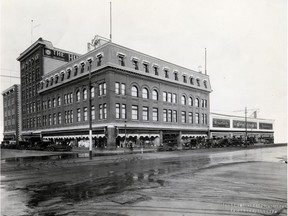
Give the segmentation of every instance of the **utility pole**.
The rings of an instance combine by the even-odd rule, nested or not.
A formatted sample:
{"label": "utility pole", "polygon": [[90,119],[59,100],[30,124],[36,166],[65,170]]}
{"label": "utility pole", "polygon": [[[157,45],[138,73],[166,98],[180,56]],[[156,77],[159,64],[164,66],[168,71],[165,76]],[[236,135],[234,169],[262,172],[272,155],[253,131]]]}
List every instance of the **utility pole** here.
{"label": "utility pole", "polygon": [[91,73],[92,59],[88,59],[87,61],[89,64],[89,75],[88,92],[89,94],[88,95],[89,98],[88,103],[89,101],[88,106],[88,110],[89,126],[89,157],[91,161],[92,159],[92,118],[91,101]]}
{"label": "utility pole", "polygon": [[112,4],[110,1],[110,42],[112,42]]}
{"label": "utility pole", "polygon": [[247,107],[245,107],[245,145],[247,148]]}
{"label": "utility pole", "polygon": [[207,75],[207,51],[205,47],[205,75]]}

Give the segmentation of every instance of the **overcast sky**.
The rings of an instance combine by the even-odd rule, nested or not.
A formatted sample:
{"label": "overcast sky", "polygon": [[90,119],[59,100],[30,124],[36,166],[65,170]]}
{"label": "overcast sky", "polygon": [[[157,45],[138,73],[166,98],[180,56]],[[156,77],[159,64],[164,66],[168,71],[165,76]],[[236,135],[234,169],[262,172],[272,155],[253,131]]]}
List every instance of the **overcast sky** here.
{"label": "overcast sky", "polygon": [[[112,41],[116,43],[162,59],[197,71],[200,64],[204,70],[204,49],[207,48],[207,69],[213,90],[210,96],[211,102],[211,111],[221,112],[256,108],[260,109],[259,117],[275,119],[275,142],[287,142],[287,4],[286,0],[142,0],[112,0]],[[96,34],[109,38],[109,0],[0,0],[1,4],[1,75],[18,76],[20,66],[16,59],[31,43],[31,20],[33,20],[33,43],[40,37],[52,42],[55,47],[83,54],[87,51],[87,44]],[[1,77],[1,92],[15,83],[19,83],[19,79]],[[3,138],[3,102],[1,97],[0,137],[1,141]],[[236,113],[244,116],[244,112]]]}

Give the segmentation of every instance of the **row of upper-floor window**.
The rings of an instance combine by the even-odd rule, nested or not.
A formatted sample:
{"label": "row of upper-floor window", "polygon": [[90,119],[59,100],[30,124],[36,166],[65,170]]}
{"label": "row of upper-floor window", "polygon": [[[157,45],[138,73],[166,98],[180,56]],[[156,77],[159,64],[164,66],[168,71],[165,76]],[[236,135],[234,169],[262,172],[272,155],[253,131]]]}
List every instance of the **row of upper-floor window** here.
{"label": "row of upper-floor window", "polygon": [[[201,99],[197,97],[193,98],[192,96],[187,97],[186,95],[181,95],[181,104],[186,105],[205,108],[208,108],[208,99]],[[57,96],[59,97],[42,101],[42,110],[46,110],[48,108],[58,107],[62,105],[61,102],[61,96]],[[164,91],[163,92],[162,102],[174,103],[178,103],[177,99],[177,95],[178,94]],[[76,102],[80,102],[82,98],[82,100],[88,100],[88,90],[89,89],[85,88],[81,90],[76,90],[75,96]],[[118,94],[125,95],[126,93],[126,86],[124,83],[120,83],[116,82],[115,85],[115,94],[120,95]],[[98,96],[106,95],[107,91],[105,82],[98,84]],[[36,106],[35,102],[31,103],[23,107],[25,113],[32,113],[36,110]],[[73,92],[64,94],[64,104],[69,104],[73,103]],[[131,88],[131,97],[139,97],[139,91],[137,86],[133,85]],[[149,91],[145,86],[142,90],[142,99],[150,99]],[[159,101],[159,95],[158,90],[154,89],[152,92],[152,100]],[[91,98],[95,98],[95,87],[91,87],[90,91],[91,93]],[[37,111],[40,111],[40,105],[38,101],[37,106]]]}
{"label": "row of upper-floor window", "polygon": [[39,55],[37,52],[36,54],[31,57],[29,58],[31,59],[21,62],[21,70],[28,69],[30,67],[34,66],[34,65],[39,63],[40,62]]}
{"label": "row of upper-floor window", "polygon": [[21,82],[22,86],[29,84],[38,80],[41,78],[40,69],[39,67],[36,68],[30,71],[28,71],[25,73],[23,72],[21,76]]}
{"label": "row of upper-floor window", "polygon": [[8,106],[16,104],[15,103],[15,97],[10,97],[12,98],[2,100],[4,101],[4,107],[8,107]]}
{"label": "row of upper-floor window", "polygon": [[[65,110],[64,113],[64,119],[62,119],[62,112],[55,113],[42,116],[42,122],[41,117],[37,117],[37,123],[35,118],[28,118],[22,127],[26,128],[44,126],[57,125],[61,125],[63,121],[65,124],[69,124],[74,123],[74,115],[73,110]],[[181,123],[198,124],[207,124],[207,114],[203,113],[195,113],[191,112],[181,111]],[[150,116],[150,108],[146,106],[142,106],[142,111],[141,113],[143,121],[150,121],[150,118],[155,122],[159,121],[159,108],[155,107],[152,107],[152,118]],[[177,124],[178,120],[177,110],[163,109],[163,122],[173,122]],[[115,119],[127,119],[127,115],[126,104],[115,103]],[[76,122],[87,122],[89,117],[87,106],[82,108],[76,108]],[[107,104],[105,103],[103,104],[99,104],[98,115],[98,120],[102,120],[107,119]],[[140,113],[138,105],[131,105],[131,120],[140,120]],[[95,120],[96,116],[95,107],[93,104],[91,107],[91,120]]]}
{"label": "row of upper-floor window", "polygon": [[[66,124],[70,124],[74,122],[74,115],[73,110],[68,110],[64,111],[64,119],[62,119],[62,112],[55,113],[42,116],[42,120],[40,116],[32,118],[28,118],[22,123],[24,123],[23,128],[30,128],[43,126],[58,125],[56,124],[61,125],[62,123]],[[88,121],[88,111],[87,107],[83,107],[83,109],[79,108],[76,111],[76,122],[84,122]],[[103,120],[107,118],[107,104],[105,103],[103,104],[99,104],[99,115],[98,120]],[[95,107],[93,104],[91,107],[91,120],[95,120]]]}
{"label": "row of upper-floor window", "polygon": [[[159,65],[155,64],[152,64],[152,69],[149,62],[144,60],[143,62],[142,60],[143,71],[147,73],[150,73],[151,68],[154,74],[154,75],[159,76],[160,74],[159,67],[160,69]],[[195,85],[195,84],[200,87],[201,86],[201,82],[200,78],[196,78],[196,80],[193,76],[189,76],[185,74],[183,74],[182,77],[182,82],[184,83],[188,83],[188,81],[191,85]],[[121,66],[125,66],[125,61],[126,55],[121,53],[119,53],[117,54],[118,58],[118,61]],[[135,70],[140,70],[139,64],[140,60],[138,58],[134,57],[132,57],[131,62],[132,60],[132,64]],[[164,67],[163,70],[163,75],[164,77],[169,79],[170,77],[170,70],[168,67]],[[174,70],[173,73],[173,79],[176,81],[180,81],[179,72],[180,71]],[[207,80],[203,80],[203,84],[204,88],[208,88],[208,84]]]}
{"label": "row of upper-floor window", "polygon": [[[4,127],[14,126],[15,124],[15,119],[6,119],[8,120],[4,120]],[[16,127],[12,128],[15,129],[15,128]],[[4,129],[5,131],[5,128]]]}
{"label": "row of upper-floor window", "polygon": [[[43,81],[40,82],[40,89],[43,89],[45,85],[46,88],[53,85],[64,81],[65,79],[68,80],[72,77],[72,74],[75,78],[78,74],[81,74],[85,72],[85,70],[88,71],[91,69],[91,64],[93,60],[92,56],[85,61],[81,61],[79,64],[75,64],[72,70],[72,67],[68,67],[66,70],[62,70],[60,73],[60,75],[58,74],[55,75],[45,79],[45,82]],[[97,60],[97,64],[96,64],[98,67],[102,65],[102,61],[103,53],[100,53],[96,55]]]}
{"label": "row of upper-floor window", "polygon": [[[87,62],[89,63],[87,67],[86,68],[88,72],[91,67],[91,64],[94,59],[95,58],[89,57],[86,61],[82,61],[78,64],[75,64],[72,70],[72,67],[69,67],[65,70],[61,70],[60,75],[58,74],[54,75],[49,78],[46,78],[45,81],[41,81],[40,88],[43,89],[45,84],[46,88],[53,85],[53,84],[57,84],[60,81],[64,81],[66,75],[66,77],[67,81],[71,76],[73,72],[74,76],[74,78],[78,74],[80,69],[80,73],[83,73],[85,70],[85,66]],[[193,76],[189,76],[183,73],[182,78],[183,83],[188,83],[188,82],[192,85],[196,85],[200,87],[201,86],[201,82],[200,78],[194,78]],[[125,54],[121,54],[117,53],[119,63],[121,66],[125,66]],[[147,61],[143,61],[143,68],[144,72],[149,73],[150,71],[150,63]],[[132,58],[132,66],[133,64],[135,70],[139,70],[139,59],[137,58]],[[102,63],[103,53],[100,53],[96,55],[97,62],[97,66],[101,66]],[[163,69],[165,79],[166,78],[170,78],[170,72],[169,68],[165,67]],[[152,68],[153,66],[154,75],[159,76],[159,67],[157,64],[153,64]],[[173,76],[175,81],[179,81],[180,80],[179,76],[179,72],[176,70],[173,71]],[[208,84],[207,80],[203,80],[203,86],[208,89]]]}
{"label": "row of upper-floor window", "polygon": [[[193,102],[194,100],[192,96],[187,97],[187,96],[183,94],[181,97],[181,103],[182,105],[186,105],[198,107],[208,108],[208,100],[206,99],[201,99],[197,97],[195,97],[195,102]],[[162,94],[162,101],[165,102],[174,103],[178,103],[177,99],[177,95],[178,94],[174,93],[163,91]],[[139,97],[139,91],[137,86],[135,85],[134,84],[131,88],[131,96],[134,97]],[[150,97],[148,88],[144,87],[143,89],[142,87],[142,98],[145,99],[149,99]],[[154,89],[152,91],[152,100],[154,100],[158,101],[159,99],[159,95],[158,90]],[[119,82],[118,84],[116,83],[118,85],[115,85],[115,90],[116,94],[120,92],[118,89],[118,92],[116,86],[119,86]]]}
{"label": "row of upper-floor window", "polygon": [[37,92],[39,89],[39,84],[35,84],[37,85],[32,85],[32,86],[27,88],[23,90],[22,89],[22,94],[21,96],[23,100],[31,98],[31,97],[35,97],[37,93]]}
{"label": "row of upper-floor window", "polygon": [[10,116],[15,114],[15,108],[11,108],[11,109],[4,110],[4,117]]}

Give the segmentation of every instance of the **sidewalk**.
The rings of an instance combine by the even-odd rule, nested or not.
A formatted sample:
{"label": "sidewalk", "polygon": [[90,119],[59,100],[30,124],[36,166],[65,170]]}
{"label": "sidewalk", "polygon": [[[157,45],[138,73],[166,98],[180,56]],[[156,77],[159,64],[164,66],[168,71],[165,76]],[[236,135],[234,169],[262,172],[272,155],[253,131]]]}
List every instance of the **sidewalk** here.
{"label": "sidewalk", "polygon": [[[109,149],[97,149],[93,148],[92,150],[92,154],[96,156],[101,156],[118,155],[131,154],[146,153],[157,152],[157,148],[145,148],[142,150],[139,148],[133,148],[132,152],[129,148]],[[73,147],[72,152],[73,153],[89,153],[89,148],[83,147]]]}

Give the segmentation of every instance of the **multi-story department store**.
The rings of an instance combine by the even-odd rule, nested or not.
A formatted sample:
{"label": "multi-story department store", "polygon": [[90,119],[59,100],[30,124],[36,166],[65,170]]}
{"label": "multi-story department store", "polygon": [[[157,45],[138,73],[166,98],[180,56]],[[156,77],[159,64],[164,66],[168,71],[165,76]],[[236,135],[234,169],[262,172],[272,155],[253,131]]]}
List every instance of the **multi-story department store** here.
{"label": "multi-story department store", "polygon": [[[180,142],[181,137],[186,134],[197,135],[207,135],[208,131],[210,82],[208,76],[130,49],[113,43],[107,43],[44,75],[40,83],[39,95],[41,99],[42,116],[39,120],[39,131],[44,138],[81,140],[88,137],[89,105],[89,91],[91,91],[91,114],[93,135],[96,145],[101,146],[107,144],[108,148],[113,148],[117,146],[123,146],[125,138],[137,145],[142,141],[154,145],[158,145],[166,140]],[[91,73],[91,89],[88,89],[89,73]]]}
{"label": "multi-story department store", "polygon": [[[112,148],[119,147],[125,147],[125,143],[132,142],[136,146],[144,143],[149,146],[156,146],[164,142],[176,142],[180,145],[182,139],[187,139],[198,136],[210,136],[210,98],[211,88],[209,76],[130,49],[107,41],[84,55],[80,55],[53,47],[52,43],[40,38],[18,57],[21,67],[21,89],[22,139],[40,138],[53,139],[57,141],[67,140],[76,144],[87,144],[89,133],[89,117],[91,117],[93,142],[95,146]],[[90,116],[89,102],[91,102],[91,114]]]}

